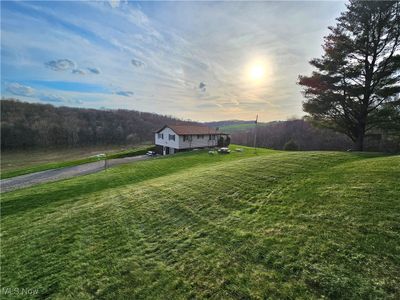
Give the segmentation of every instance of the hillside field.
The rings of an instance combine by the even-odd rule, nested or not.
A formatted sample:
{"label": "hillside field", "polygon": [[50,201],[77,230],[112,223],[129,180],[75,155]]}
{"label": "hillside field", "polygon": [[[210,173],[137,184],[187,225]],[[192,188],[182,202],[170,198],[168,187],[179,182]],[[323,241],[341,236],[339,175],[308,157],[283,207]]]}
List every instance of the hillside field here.
{"label": "hillside field", "polygon": [[[253,123],[251,124],[237,124],[227,125],[219,127],[219,130],[222,132],[230,134],[235,132],[242,131],[247,131],[247,130],[255,128],[255,124]],[[258,125],[262,127],[262,123]]]}
{"label": "hillside field", "polygon": [[[258,149],[256,155],[251,148],[241,147],[245,151],[222,155],[210,155],[205,151],[197,151],[123,165],[94,174],[37,186],[3,194],[1,198],[1,299],[202,299],[270,299],[373,298],[400,299],[400,157],[369,153],[317,152],[286,152]],[[34,294],[15,293],[29,288]]]}
{"label": "hillside field", "polygon": [[139,146],[100,146],[84,147],[68,149],[47,149],[35,150],[5,151],[1,152],[1,169],[0,178],[4,179],[13,177],[52,169],[56,169],[84,164],[105,159],[102,157],[96,157],[96,155],[105,154],[109,159],[122,157],[142,155],[149,150],[153,150],[153,145],[141,145]]}

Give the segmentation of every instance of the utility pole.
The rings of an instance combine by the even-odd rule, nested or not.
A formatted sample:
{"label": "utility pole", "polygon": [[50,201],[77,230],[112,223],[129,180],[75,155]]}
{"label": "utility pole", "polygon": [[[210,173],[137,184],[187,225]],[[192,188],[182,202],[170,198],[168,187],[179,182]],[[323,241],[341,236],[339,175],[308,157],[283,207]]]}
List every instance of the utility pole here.
{"label": "utility pole", "polygon": [[257,114],[255,122],[254,135],[254,153],[256,153],[256,143],[257,131],[258,115],[259,114]]}

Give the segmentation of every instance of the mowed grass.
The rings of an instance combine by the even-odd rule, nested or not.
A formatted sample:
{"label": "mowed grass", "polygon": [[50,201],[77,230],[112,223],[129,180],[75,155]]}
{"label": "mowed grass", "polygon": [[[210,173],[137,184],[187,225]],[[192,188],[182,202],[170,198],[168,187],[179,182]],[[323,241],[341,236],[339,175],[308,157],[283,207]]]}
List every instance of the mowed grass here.
{"label": "mowed grass", "polygon": [[109,159],[145,154],[147,150],[154,148],[148,144],[143,146],[117,147],[90,147],[86,148],[49,150],[19,151],[16,152],[8,151],[2,153],[1,162],[1,169],[0,178],[4,179],[31,173],[38,172],[51,169],[55,169],[79,165],[97,161],[105,158],[94,157],[99,154],[106,154]]}
{"label": "mowed grass", "polygon": [[[243,153],[237,152],[227,155],[209,155],[205,152],[187,153],[120,166],[100,173],[2,194],[1,288],[29,288],[37,290],[36,298],[79,299],[166,299],[210,298],[214,299],[353,298],[400,298],[400,157],[371,154],[327,152],[279,152],[260,149],[256,155],[248,147]],[[23,295],[6,295],[2,297],[17,298],[33,298]]]}

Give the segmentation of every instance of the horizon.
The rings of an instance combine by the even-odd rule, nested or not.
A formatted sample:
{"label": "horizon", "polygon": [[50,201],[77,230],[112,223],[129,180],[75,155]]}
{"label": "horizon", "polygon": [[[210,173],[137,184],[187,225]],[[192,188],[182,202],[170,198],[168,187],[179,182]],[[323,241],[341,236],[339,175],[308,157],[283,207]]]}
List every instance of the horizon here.
{"label": "horizon", "polygon": [[[67,107],[73,109],[88,109],[88,110],[92,109],[106,111],[122,110],[135,111],[142,113],[145,113],[161,115],[160,113],[144,111],[138,111],[134,109],[108,108],[103,107],[97,108],[93,108],[73,106],[59,105],[61,106],[54,105],[53,103],[35,102],[24,101],[17,98],[1,98],[0,101],[15,101],[23,103],[35,104],[44,105],[50,105],[57,108],[60,107]],[[178,119],[178,120],[188,122],[208,123],[227,122],[255,122],[255,119],[219,119],[207,121],[203,121],[188,119],[179,118],[173,115],[166,115],[166,116]],[[271,122],[282,122],[291,120],[291,118],[287,118],[286,120],[274,120],[265,122],[257,120],[257,123],[261,123],[265,124]],[[297,118],[301,119],[302,117]]]}
{"label": "horizon", "polygon": [[234,120],[252,121],[258,113],[261,122],[280,121],[295,117],[303,117],[301,88],[296,84],[298,75],[310,73],[312,69],[307,61],[322,54],[322,39],[328,32],[328,26],[336,24],[335,20],[345,8],[345,2],[177,2],[131,2],[121,1],[99,2],[26,2],[9,1],[1,3],[2,12],[1,67],[2,71],[1,94],[3,98],[17,98],[22,101],[91,109],[124,109],[168,115],[182,119],[203,122]]}

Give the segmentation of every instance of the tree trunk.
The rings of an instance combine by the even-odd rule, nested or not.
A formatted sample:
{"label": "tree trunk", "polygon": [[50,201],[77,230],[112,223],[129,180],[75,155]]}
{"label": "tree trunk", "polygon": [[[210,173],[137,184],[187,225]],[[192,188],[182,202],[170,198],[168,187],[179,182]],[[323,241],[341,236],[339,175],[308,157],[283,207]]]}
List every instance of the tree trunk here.
{"label": "tree trunk", "polygon": [[365,133],[365,129],[361,128],[359,129],[358,135],[355,142],[355,150],[358,151],[363,151],[364,141]]}
{"label": "tree trunk", "polygon": [[362,135],[358,136],[356,141],[355,144],[355,150],[358,151],[363,151],[363,143],[364,137],[365,136]]}

